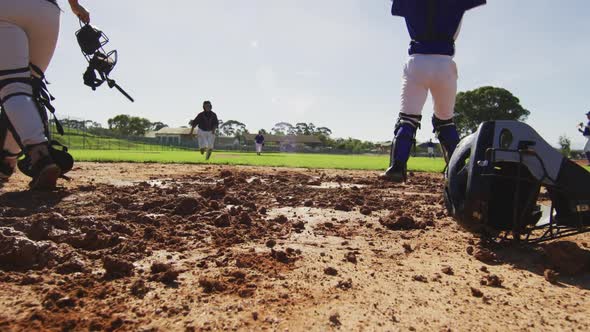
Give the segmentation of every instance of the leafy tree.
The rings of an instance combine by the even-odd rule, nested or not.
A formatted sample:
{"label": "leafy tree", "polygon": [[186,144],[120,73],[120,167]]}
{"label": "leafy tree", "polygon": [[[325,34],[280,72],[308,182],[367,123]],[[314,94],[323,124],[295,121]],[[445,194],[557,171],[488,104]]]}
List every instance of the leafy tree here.
{"label": "leafy tree", "polygon": [[153,131],[157,131],[163,128],[169,127],[168,125],[161,122],[154,122],[150,124],[152,125],[151,126],[150,130]]}
{"label": "leafy tree", "polygon": [[219,129],[222,134],[229,137],[240,137],[244,134],[249,132],[247,130],[245,124],[235,120],[228,120],[221,125]]}
{"label": "leafy tree", "polygon": [[263,135],[268,135],[268,133],[265,129],[261,129],[257,132],[259,132]]}
{"label": "leafy tree", "polygon": [[569,158],[571,155],[571,140],[566,136],[565,135],[561,135],[559,138],[560,151],[564,156]]}
{"label": "leafy tree", "polygon": [[295,134],[295,127],[289,123],[285,122],[280,122],[276,124],[275,124],[273,128],[272,129],[273,134],[278,135],[291,135]]}
{"label": "leafy tree", "polygon": [[310,129],[307,123],[297,123],[295,126],[294,130],[296,135],[310,135]]}
{"label": "leafy tree", "polygon": [[505,89],[496,87],[486,86],[470,91],[464,92],[460,92],[457,96],[455,108],[455,122],[461,134],[467,135],[476,131],[481,122],[493,120],[517,120],[522,121],[526,120],[531,113],[520,105],[520,100],[509,91]]}
{"label": "leafy tree", "polygon": [[314,134],[320,136],[330,137],[332,133],[332,132],[329,128],[325,127],[318,127],[317,129],[316,127]]}
{"label": "leafy tree", "polygon": [[108,119],[108,123],[109,127],[114,133],[125,136],[129,136],[133,135],[142,136],[152,127],[152,123],[148,119],[126,115],[118,115],[113,118]]}

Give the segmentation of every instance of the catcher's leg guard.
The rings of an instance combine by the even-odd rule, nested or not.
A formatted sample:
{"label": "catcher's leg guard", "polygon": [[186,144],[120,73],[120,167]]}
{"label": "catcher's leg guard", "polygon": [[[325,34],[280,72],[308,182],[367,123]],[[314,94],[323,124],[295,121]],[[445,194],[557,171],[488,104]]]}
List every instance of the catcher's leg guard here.
{"label": "catcher's leg guard", "polygon": [[445,161],[448,163],[460,140],[458,132],[455,124],[452,118],[448,120],[441,120],[433,116],[432,121],[434,132],[441,144]]}
{"label": "catcher's leg guard", "polygon": [[394,132],[395,136],[391,146],[389,167],[383,175],[383,178],[396,182],[403,182],[407,180],[407,162],[410,156],[411,150],[415,140],[416,131],[420,126],[421,116],[417,115],[409,115],[401,112]]}

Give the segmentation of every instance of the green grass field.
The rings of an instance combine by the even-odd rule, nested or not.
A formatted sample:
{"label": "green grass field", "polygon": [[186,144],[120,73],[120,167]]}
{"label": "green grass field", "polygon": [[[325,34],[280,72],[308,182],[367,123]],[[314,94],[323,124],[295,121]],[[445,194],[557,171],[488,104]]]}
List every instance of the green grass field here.
{"label": "green grass field", "polygon": [[[385,155],[343,155],[280,153],[270,153],[258,156],[254,153],[228,152],[214,152],[210,161],[206,162],[200,153],[192,151],[128,151],[106,150],[70,150],[77,161],[116,162],[161,163],[184,163],[207,164],[242,165],[258,166],[333,169],[383,170],[389,164],[389,157]],[[411,158],[408,166],[411,171],[432,172],[442,172],[445,163],[441,158],[433,159],[417,157]]]}

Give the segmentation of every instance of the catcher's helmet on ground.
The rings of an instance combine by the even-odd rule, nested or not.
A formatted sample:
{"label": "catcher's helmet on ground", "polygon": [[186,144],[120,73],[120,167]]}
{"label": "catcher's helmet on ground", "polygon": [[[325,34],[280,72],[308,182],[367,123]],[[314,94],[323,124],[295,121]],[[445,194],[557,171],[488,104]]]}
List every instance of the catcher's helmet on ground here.
{"label": "catcher's helmet on ground", "polygon": [[[529,239],[534,230],[550,228],[558,233],[542,234],[539,240],[564,236],[564,231],[579,233],[590,230],[590,173],[564,157],[546,142],[528,125],[515,121],[489,121],[481,124],[476,132],[462,140],[450,159],[445,175],[445,201],[449,212],[462,225],[469,230],[480,233],[497,234],[505,232],[519,239],[522,234]],[[551,201],[551,208],[544,218],[541,207],[537,203],[541,187],[545,187]]]}

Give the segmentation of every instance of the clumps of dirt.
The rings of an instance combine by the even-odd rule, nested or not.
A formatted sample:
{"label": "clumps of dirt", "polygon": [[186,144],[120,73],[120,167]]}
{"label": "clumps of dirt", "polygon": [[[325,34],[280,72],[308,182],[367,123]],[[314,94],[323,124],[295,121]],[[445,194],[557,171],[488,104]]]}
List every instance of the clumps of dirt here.
{"label": "clumps of dirt", "polygon": [[348,212],[352,211],[354,204],[349,200],[341,200],[341,201],[335,204],[334,207],[335,210],[340,211]]}
{"label": "clumps of dirt", "polygon": [[220,228],[225,228],[231,226],[231,218],[229,214],[220,214],[213,222],[214,226]]}
{"label": "clumps of dirt", "polygon": [[86,272],[87,270],[86,265],[82,260],[74,258],[62,264],[58,265],[55,269],[57,273],[62,274],[70,274],[82,272]]}
{"label": "clumps of dirt", "polygon": [[473,256],[476,259],[484,263],[489,264],[494,264],[498,262],[498,255],[489,249],[481,247],[475,248],[471,246],[468,246],[466,250],[468,254]]}
{"label": "clumps of dirt", "polygon": [[388,216],[380,219],[379,218],[379,222],[385,227],[391,230],[399,231],[400,230],[408,230],[425,229],[429,226],[434,226],[434,223],[429,221],[425,222],[416,220],[410,216],[399,216],[395,214],[392,214]]}
{"label": "clumps of dirt", "polygon": [[562,274],[571,276],[579,274],[586,271],[590,266],[590,251],[584,249],[574,242],[566,241],[561,241],[557,242],[553,242],[548,244],[543,247],[544,252],[549,264],[553,269]]}
{"label": "clumps of dirt", "polygon": [[221,186],[216,186],[214,187],[208,187],[200,191],[199,194],[203,197],[207,199],[214,200],[220,200],[224,198],[226,194],[226,190],[225,187]]}
{"label": "clumps of dirt", "polygon": [[203,277],[199,279],[199,284],[202,288],[205,293],[220,293],[224,292],[227,288],[227,285],[222,281],[218,279],[216,279],[205,277]]}
{"label": "clumps of dirt", "polygon": [[271,248],[271,249],[275,247],[277,243],[276,240],[272,239],[270,239],[265,242],[266,247]]}
{"label": "clumps of dirt", "polygon": [[305,229],[305,223],[301,220],[300,220],[296,222],[292,225],[293,230],[297,233],[302,233]]}
{"label": "clumps of dirt", "polygon": [[105,277],[113,279],[126,277],[134,275],[134,265],[130,262],[122,258],[111,256],[105,256],[103,259],[103,267],[105,270]]}
{"label": "clumps of dirt", "polygon": [[131,294],[136,297],[142,299],[145,297],[150,290],[148,286],[146,284],[144,280],[140,279],[137,279],[132,285],[130,289]]}
{"label": "clumps of dirt", "polygon": [[297,258],[296,252],[293,250],[288,248],[288,249],[284,251],[271,249],[271,257],[277,261],[284,264],[288,264],[294,262]]}
{"label": "clumps of dirt", "polygon": [[370,207],[364,206],[362,207],[361,207],[359,211],[360,211],[361,214],[367,216],[371,215],[373,211],[372,210]]}
{"label": "clumps of dirt", "polygon": [[441,271],[443,271],[441,272],[447,275],[454,275],[454,271],[452,267],[450,266],[446,266],[444,267],[443,267]]}
{"label": "clumps of dirt", "polygon": [[425,276],[421,275],[414,275],[413,277],[412,275],[412,280],[415,281],[426,283],[428,282],[428,280]]}
{"label": "clumps of dirt", "polygon": [[334,313],[330,315],[329,320],[330,324],[335,327],[338,327],[342,325],[341,321],[340,320],[340,316],[338,313]]}
{"label": "clumps of dirt", "polygon": [[5,227],[0,227],[0,269],[9,271],[12,270],[23,270],[44,268],[48,265],[54,256],[57,248],[48,242],[36,242],[28,238],[24,233]]}
{"label": "clumps of dirt", "polygon": [[471,295],[478,298],[482,298],[484,295],[484,293],[480,290],[474,287],[470,287],[471,293]]}
{"label": "clumps of dirt", "polygon": [[185,197],[181,199],[177,205],[174,210],[174,214],[181,215],[185,216],[194,214],[196,212],[201,208],[201,204],[197,199],[190,197]]}
{"label": "clumps of dirt", "polygon": [[552,269],[545,269],[544,272],[544,279],[552,284],[558,284],[559,274],[559,273]]}
{"label": "clumps of dirt", "polygon": [[349,252],[345,254],[344,259],[345,261],[353,264],[357,264],[358,260],[357,258],[357,254],[354,252]]}
{"label": "clumps of dirt", "polygon": [[411,245],[410,243],[403,243],[402,246],[404,250],[405,253],[408,254],[412,253],[414,250]]}
{"label": "clumps of dirt", "polygon": [[170,264],[164,263],[153,263],[150,269],[152,276],[151,274],[150,281],[158,281],[168,285],[176,283],[180,272],[176,269]]}
{"label": "clumps of dirt", "polygon": [[338,275],[338,271],[335,268],[331,267],[326,267],[324,270],[324,274],[331,276],[336,276]]}
{"label": "clumps of dirt", "polygon": [[503,281],[503,279],[496,275],[492,274],[490,275],[486,275],[481,278],[480,283],[483,286],[495,287],[499,288],[502,287]]}
{"label": "clumps of dirt", "polygon": [[289,221],[287,217],[286,216],[281,214],[274,218],[273,221],[274,221],[280,224],[284,224],[288,222]]}
{"label": "clumps of dirt", "polygon": [[336,288],[343,290],[348,290],[352,289],[353,285],[352,279],[350,278],[346,280],[340,280],[336,286]]}
{"label": "clumps of dirt", "polygon": [[239,223],[245,225],[251,225],[252,223],[252,219],[248,213],[244,211],[244,212],[241,213],[238,218]]}

